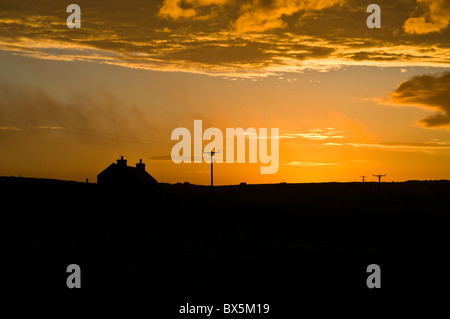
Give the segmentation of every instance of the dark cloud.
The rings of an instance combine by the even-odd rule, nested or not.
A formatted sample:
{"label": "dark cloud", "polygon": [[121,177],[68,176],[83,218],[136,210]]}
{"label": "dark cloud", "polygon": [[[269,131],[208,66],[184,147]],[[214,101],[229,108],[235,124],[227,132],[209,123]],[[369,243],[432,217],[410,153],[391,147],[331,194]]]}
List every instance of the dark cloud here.
{"label": "dark cloud", "polygon": [[395,91],[391,93],[389,97],[391,101],[398,104],[411,105],[418,105],[438,111],[438,113],[425,118],[420,121],[426,128],[446,127],[450,127],[450,72],[443,72],[445,73],[433,74],[427,74],[414,77],[400,84]]}
{"label": "dark cloud", "polygon": [[[381,51],[360,51],[350,55],[350,58],[357,61],[408,61],[413,61],[417,56],[411,54],[403,53],[399,53],[397,54],[393,53],[389,53]],[[426,58],[426,57],[430,58],[432,56],[421,56]]]}
{"label": "dark cloud", "polygon": [[169,53],[164,56],[170,60],[184,60],[219,65],[233,63],[257,63],[270,59],[271,55],[264,52],[272,46],[264,43],[247,42],[240,45],[227,45],[229,44],[217,45],[210,43],[203,45],[200,44],[189,46],[184,49]]}
{"label": "dark cloud", "polygon": [[297,59],[302,60],[314,58],[325,58],[331,55],[336,49],[332,47],[324,46],[317,46],[309,45],[311,46],[301,45],[295,45],[290,49],[293,51],[299,51],[302,53],[298,53],[291,55]]}
{"label": "dark cloud", "polygon": [[[388,63],[397,66],[409,64],[444,67],[450,65],[450,32],[436,4],[445,9],[439,0],[420,0],[421,7],[411,0],[381,0],[377,2],[382,10],[382,28],[374,30],[366,27],[366,7],[370,2],[362,3],[358,0],[242,0],[162,0],[158,1],[136,0],[129,1],[117,0],[78,1],[82,11],[81,29],[68,29],[66,25],[66,5],[59,1],[3,0],[0,4],[0,49],[36,58],[90,61],[108,63],[129,67],[162,70],[181,70],[222,74],[233,71],[242,73],[255,71],[283,72],[285,65],[291,70],[302,70],[304,60],[315,60],[314,67],[328,68],[332,64],[328,61],[320,66],[322,60],[335,60],[337,64],[345,64],[347,60],[353,64]],[[406,32],[404,27],[405,21],[418,21],[409,19],[429,14],[440,27],[432,32]]]}
{"label": "dark cloud", "polygon": [[[75,94],[64,100],[57,99],[38,86],[18,86],[0,82],[0,126],[17,128],[25,132],[35,134],[37,128],[58,129],[58,133],[75,135],[90,141],[94,137],[118,140],[136,141],[144,136],[152,136],[148,134],[155,129],[145,114],[138,106],[125,103],[109,92],[101,91],[95,91],[91,94],[83,95]],[[135,128],[146,128],[146,133]]]}

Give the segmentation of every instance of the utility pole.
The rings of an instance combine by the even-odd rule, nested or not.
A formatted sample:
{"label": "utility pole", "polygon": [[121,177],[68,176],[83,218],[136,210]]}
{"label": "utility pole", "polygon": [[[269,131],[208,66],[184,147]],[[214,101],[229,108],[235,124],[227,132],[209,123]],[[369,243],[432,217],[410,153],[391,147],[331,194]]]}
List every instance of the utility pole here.
{"label": "utility pole", "polygon": [[374,174],[373,175],[374,177],[378,177],[378,182],[379,180],[378,187],[378,211],[381,212],[381,178],[386,176],[386,174],[383,175],[379,174],[378,175]]}
{"label": "utility pole", "polygon": [[363,198],[366,197],[367,190],[366,189],[365,180],[367,176],[360,176],[362,179],[362,194]]}
{"label": "utility pole", "polygon": [[213,199],[213,157],[215,154],[219,154],[220,152],[220,150],[216,152],[214,151],[208,152],[204,152],[205,154],[209,154],[211,157],[211,199]]}

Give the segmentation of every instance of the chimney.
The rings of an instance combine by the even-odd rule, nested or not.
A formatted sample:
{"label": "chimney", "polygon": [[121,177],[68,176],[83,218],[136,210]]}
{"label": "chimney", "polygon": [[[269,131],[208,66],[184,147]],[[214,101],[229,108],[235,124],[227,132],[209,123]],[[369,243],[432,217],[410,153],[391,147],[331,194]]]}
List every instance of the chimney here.
{"label": "chimney", "polygon": [[124,159],[122,155],[120,160],[119,158],[117,161],[117,165],[120,167],[126,167],[127,165],[127,160]]}
{"label": "chimney", "polygon": [[145,171],[145,163],[142,163],[142,158],[141,160],[140,158],[139,163],[136,164],[136,168],[139,170]]}

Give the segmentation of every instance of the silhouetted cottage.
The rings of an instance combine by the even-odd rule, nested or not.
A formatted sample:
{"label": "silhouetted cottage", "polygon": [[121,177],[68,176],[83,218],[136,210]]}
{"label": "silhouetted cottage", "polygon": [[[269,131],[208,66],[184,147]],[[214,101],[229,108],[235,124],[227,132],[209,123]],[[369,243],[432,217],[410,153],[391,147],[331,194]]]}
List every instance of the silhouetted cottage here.
{"label": "silhouetted cottage", "polygon": [[146,187],[156,187],[158,183],[145,169],[145,165],[142,161],[142,159],[135,165],[137,167],[127,166],[127,160],[122,157],[121,155],[121,159],[117,159],[117,163],[113,163],[104,170],[99,174],[97,176],[97,183],[100,185],[104,185],[120,187],[137,187],[141,188]]}

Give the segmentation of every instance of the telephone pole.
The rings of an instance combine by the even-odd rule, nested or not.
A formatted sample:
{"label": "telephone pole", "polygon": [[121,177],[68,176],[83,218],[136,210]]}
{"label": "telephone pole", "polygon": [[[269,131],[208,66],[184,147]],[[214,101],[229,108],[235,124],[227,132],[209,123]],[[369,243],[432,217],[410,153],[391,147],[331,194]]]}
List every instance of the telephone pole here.
{"label": "telephone pole", "polygon": [[374,177],[378,177],[378,182],[379,180],[378,187],[378,211],[381,212],[381,178],[386,176],[386,174],[380,175],[382,174],[375,175],[377,174],[373,174]]}
{"label": "telephone pole", "polygon": [[208,152],[204,152],[205,154],[209,154],[211,157],[211,199],[213,199],[213,157],[215,154],[219,154],[220,152],[220,150],[216,152],[214,151]]}
{"label": "telephone pole", "polygon": [[362,194],[363,198],[366,197],[367,193],[366,187],[367,188],[365,184],[365,180],[367,176],[360,176],[362,179],[362,185],[361,190],[362,188]]}

